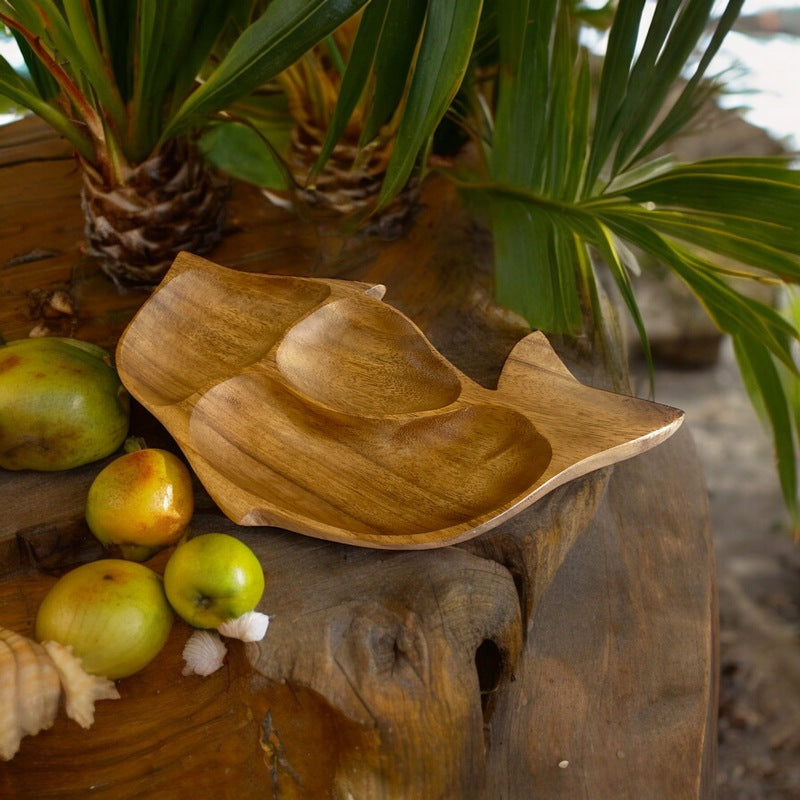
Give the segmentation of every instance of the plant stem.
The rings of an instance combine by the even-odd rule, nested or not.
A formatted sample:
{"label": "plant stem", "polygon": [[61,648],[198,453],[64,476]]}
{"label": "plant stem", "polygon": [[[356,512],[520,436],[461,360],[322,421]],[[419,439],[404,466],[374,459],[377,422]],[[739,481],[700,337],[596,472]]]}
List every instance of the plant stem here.
{"label": "plant stem", "polygon": [[105,134],[101,120],[87,99],[70,77],[42,44],[40,37],[33,35],[29,30],[7,15],[0,12],[0,22],[21,34],[44,64],[59,86],[81,115],[86,124],[92,138],[101,146],[105,144]]}

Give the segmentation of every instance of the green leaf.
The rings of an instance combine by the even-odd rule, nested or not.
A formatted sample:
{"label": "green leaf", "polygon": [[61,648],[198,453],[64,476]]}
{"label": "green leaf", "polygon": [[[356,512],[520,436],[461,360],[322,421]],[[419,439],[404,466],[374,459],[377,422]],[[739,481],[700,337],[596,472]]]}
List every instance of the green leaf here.
{"label": "green leaf", "polygon": [[393,152],[382,188],[379,204],[384,205],[406,185],[419,155],[427,146],[435,130],[456,94],[468,65],[480,17],[482,0],[438,0],[429,4],[418,52],[404,111],[397,134]]}
{"label": "green leaf", "polygon": [[29,109],[39,116],[61,134],[85,157],[91,159],[93,155],[93,149],[91,144],[76,124],[60,111],[41,98],[32,84],[21,77],[11,66],[6,59],[0,56],[0,94]]}
{"label": "green leaf", "polygon": [[573,127],[572,108],[575,83],[574,78],[576,59],[576,48],[572,46],[573,35],[568,3],[561,3],[555,21],[555,45],[552,49],[548,97],[546,105],[547,129],[546,193],[555,197],[563,197],[569,170],[570,140]]}
{"label": "green leaf", "polygon": [[788,322],[771,307],[738,292],[731,287],[717,271],[713,265],[697,257],[676,242],[665,239],[645,223],[631,218],[600,215],[600,219],[621,238],[632,243],[675,272],[690,288],[720,329],[732,335],[744,333],[759,339],[778,358],[790,368],[795,368],[789,341],[796,333]]}
{"label": "green leaf", "polygon": [[683,3],[672,0],[658,0],[650,29],[641,53],[632,69],[624,101],[620,110],[621,133],[611,173],[615,173],[628,162],[659,113],[669,92],[679,77],[705,28],[715,0],[693,0]]}
{"label": "green leaf", "polygon": [[627,188],[623,194],[633,203],[650,204],[669,209],[679,208],[733,218],[767,223],[775,234],[785,231],[786,237],[780,241],[780,246],[789,248],[791,252],[800,253],[800,214],[795,213],[800,201],[800,182],[797,174],[785,169],[779,177],[773,177],[772,173],[756,174],[744,174],[748,160],[743,157],[740,161],[741,172],[734,166],[725,173],[711,169],[703,163],[679,167]]}
{"label": "green leaf", "polygon": [[800,177],[796,171],[788,170],[771,160],[740,158],[678,165],[662,162],[648,174],[641,169],[638,183],[629,175],[620,176],[627,185],[585,204],[585,211],[593,210],[606,216],[634,218],[665,234],[693,244],[720,257],[732,259],[785,280],[800,280],[800,217],[795,210],[800,204]]}
{"label": "green leaf", "polygon": [[44,100],[50,100],[58,94],[59,89],[58,85],[49,72],[38,58],[24,37],[15,31],[13,35],[24,61],[26,67],[38,95]]}
{"label": "green leaf", "polygon": [[312,177],[318,173],[341,137],[360,100],[369,112],[363,122],[360,144],[365,145],[377,136],[380,128],[396,110],[402,99],[424,19],[427,0],[372,0],[365,10],[353,44],[351,57],[344,74],[336,107],[319,157],[312,173]]}
{"label": "green leaf", "polygon": [[716,258],[732,259],[743,265],[749,265],[760,272],[769,273],[782,280],[797,281],[800,277],[800,259],[780,243],[790,237],[785,230],[765,222],[760,225],[755,221],[733,216],[723,217],[697,211],[676,212],[632,209],[625,213],[627,217],[646,221],[652,229],[694,245],[714,254]]}
{"label": "green leaf", "polygon": [[135,33],[134,70],[131,106],[132,125],[126,149],[132,159],[136,162],[147,157],[162,137],[163,128],[171,113],[183,103],[194,86],[197,75],[209,56],[216,40],[225,25],[230,10],[227,4],[206,0],[182,0],[178,3],[164,3],[159,0],[139,0]]}
{"label": "green leaf", "polygon": [[481,201],[490,215],[495,255],[495,296],[499,304],[520,314],[535,328],[553,332],[577,332],[580,328],[582,316],[577,280],[577,268],[580,258],[576,253],[577,242],[568,224],[545,208],[528,201],[523,194],[504,194],[495,190],[483,189]]}
{"label": "green leaf", "polygon": [[564,168],[565,172],[563,192],[564,199],[576,199],[582,194],[590,137],[591,113],[591,82],[589,62],[586,52],[582,51],[579,55],[577,78],[574,85],[570,110],[571,116],[568,128],[569,150]]}
{"label": "green leaf", "polygon": [[645,0],[620,0],[610,32],[605,56],[603,62],[597,100],[594,130],[590,155],[587,167],[587,186],[594,186],[611,153],[622,126],[620,110],[626,96],[630,69],[633,61]]}
{"label": "green leaf", "polygon": [[96,21],[105,57],[110,66],[116,86],[124,103],[128,102],[132,96],[136,58],[136,47],[135,34],[137,23],[139,0],[94,0],[96,11]]}
{"label": "green leaf", "polygon": [[745,334],[740,334],[733,337],[734,350],[745,384],[755,405],[764,409],[767,420],[772,431],[782,492],[786,504],[796,521],[798,517],[796,450],[796,439],[793,433],[792,414],[780,375],[767,349],[759,339]]}
{"label": "green leaf", "polygon": [[379,49],[382,36],[392,9],[392,0],[374,0],[367,7],[361,19],[353,45],[351,58],[344,72],[337,102],[318,158],[310,176],[312,181],[329,157],[344,131],[365,90],[369,79],[373,72],[376,55]]}
{"label": "green leaf", "polygon": [[602,256],[616,284],[637,331],[648,370],[651,394],[653,393],[655,372],[653,358],[645,323],[640,310],[629,275],[629,270],[624,262],[628,251],[624,251],[616,242],[610,230],[603,225],[597,224],[598,234],[591,240]]}
{"label": "green leaf", "polygon": [[96,94],[106,114],[113,122],[118,131],[124,130],[125,111],[122,99],[112,78],[110,66],[104,59],[97,31],[94,27],[90,4],[85,0],[63,0],[67,29],[60,38],[62,42],[68,41],[75,46],[72,57],[79,59],[74,62],[73,71],[80,71]]}
{"label": "green leaf", "polygon": [[251,126],[237,122],[223,122],[211,126],[199,139],[199,147],[210,162],[230,175],[262,187],[281,190],[289,188],[285,166],[280,158],[264,138]]}
{"label": "green leaf", "polygon": [[548,125],[554,124],[552,114],[547,115],[551,80],[550,61],[551,29],[555,22],[559,5],[558,0],[547,0],[535,6],[523,0],[504,0],[498,11],[500,50],[500,70],[498,99],[489,171],[495,180],[514,183],[538,192],[543,190],[548,171]]}
{"label": "green leaf", "polygon": [[207,119],[215,113],[262,85],[286,68],[350,17],[364,5],[367,0],[272,0],[260,17],[243,31],[220,64],[202,85],[186,99],[162,132],[162,141]]}
{"label": "green leaf", "polygon": [[[365,122],[361,139],[362,143],[370,142],[378,134],[380,127],[388,121],[403,98],[414,56],[424,21],[428,0],[391,0],[391,9],[375,55],[375,84],[370,112]],[[371,1],[365,12],[365,18],[375,1]]]}
{"label": "green leaf", "polygon": [[694,71],[691,77],[686,83],[678,98],[649,136],[630,159],[629,163],[633,163],[645,157],[673,137],[678,135],[691,121],[716,89],[714,83],[705,79],[708,68],[739,15],[744,0],[733,0],[728,2],[723,12],[719,17],[710,41],[705,47]]}

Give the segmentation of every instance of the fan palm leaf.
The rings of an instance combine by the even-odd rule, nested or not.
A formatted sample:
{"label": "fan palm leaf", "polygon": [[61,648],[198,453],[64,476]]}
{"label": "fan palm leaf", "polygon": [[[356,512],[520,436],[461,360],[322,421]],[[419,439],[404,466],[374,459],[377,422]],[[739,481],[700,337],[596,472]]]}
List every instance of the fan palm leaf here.
{"label": "fan palm leaf", "polygon": [[[565,82],[572,86],[572,100],[565,104],[555,89],[549,92],[542,117],[546,141],[557,135],[564,144],[574,137],[572,156],[565,161],[564,149],[532,148],[535,163],[525,171],[507,168],[508,151],[517,151],[526,124],[519,116],[497,117],[489,168],[492,181],[525,189],[532,195],[521,201],[538,225],[548,225],[550,240],[579,237],[585,247],[597,251],[611,270],[642,335],[645,331],[626,270],[631,268],[628,245],[633,245],[671,269],[689,286],[721,330],[731,335],[741,372],[772,428],[784,496],[791,511],[797,515],[796,430],[777,364],[783,364],[791,381],[798,379],[790,345],[799,332],[774,310],[741,294],[730,280],[730,260],[740,264],[739,275],[782,283],[800,283],[800,175],[787,159],[727,158],[684,164],[662,159],[644,165],[641,161],[678,129],[700,102],[703,73],[741,7],[737,0],[728,4],[676,104],[663,108],[670,89],[680,77],[711,18],[712,2],[657,1],[648,32],[639,32],[643,6],[638,0],[621,0],[608,42],[590,133],[580,118],[587,101],[581,70],[565,62],[564,51],[572,47],[576,64],[582,63],[564,4],[554,4],[550,40],[531,31],[526,45],[537,50],[538,80],[555,87]],[[576,299],[567,297],[562,307],[538,308],[534,288],[544,283],[559,287],[569,280],[565,272],[593,282],[595,275],[560,257],[560,248],[552,243],[535,262],[518,249],[515,261],[505,257],[502,241],[517,238],[514,223],[494,214],[498,285],[501,292],[512,275],[513,285],[501,294],[507,304],[521,308],[532,325],[549,330],[576,330]],[[536,85],[507,69],[501,73],[501,97],[534,96]],[[582,158],[586,161],[581,182],[557,181],[558,174],[576,173]],[[541,199],[559,200],[560,206],[543,214]],[[512,55],[517,41],[505,45]]]}
{"label": "fan palm leaf", "polygon": [[[800,283],[800,176],[789,158],[726,157],[685,164],[652,154],[687,126],[714,87],[706,72],[741,9],[742,0],[729,0],[717,18],[712,0],[618,0],[602,61],[597,89],[593,89],[589,55],[581,44],[577,4],[563,0],[496,0],[484,13],[480,3],[427,4],[422,34],[414,42],[399,130],[383,193],[384,203],[423,158],[455,92],[464,93],[463,75],[476,73],[476,51],[468,64],[463,55],[478,42],[494,48],[497,63],[489,89],[473,86],[474,108],[491,109],[490,125],[482,129],[478,142],[486,156],[484,170],[466,177],[462,165],[451,173],[470,204],[486,215],[494,240],[496,296],[501,304],[521,313],[533,327],[555,333],[575,333],[588,324],[602,327],[597,288],[599,270],[609,269],[640,333],[649,361],[645,322],[638,307],[631,272],[639,269],[631,253],[639,250],[658,260],[681,278],[702,303],[717,326],[732,337],[742,375],[772,431],[784,497],[796,519],[798,511],[796,461],[798,430],[790,399],[797,395],[798,371],[792,354],[799,330],[773,309],[744,295],[733,277],[790,285]],[[358,74],[340,113],[345,118],[359,87],[369,92],[368,72],[377,71],[375,52],[395,10],[391,0],[373,0],[368,11],[377,19],[367,48],[354,48],[351,63]],[[474,131],[482,125],[478,113],[467,127]],[[426,52],[436,32],[438,54]]]}

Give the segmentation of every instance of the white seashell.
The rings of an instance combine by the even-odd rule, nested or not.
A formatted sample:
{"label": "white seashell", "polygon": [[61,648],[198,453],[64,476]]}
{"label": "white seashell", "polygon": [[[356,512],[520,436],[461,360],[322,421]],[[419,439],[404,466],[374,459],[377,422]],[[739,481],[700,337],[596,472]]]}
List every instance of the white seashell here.
{"label": "white seashell", "polygon": [[94,722],[94,708],[96,700],[105,699],[119,699],[120,695],[113,681],[101,676],[89,674],[83,669],[81,659],[75,656],[71,646],[66,646],[54,641],[47,641],[42,643],[56,668],[65,694],[65,709],[68,716],[84,728],[90,728]]}
{"label": "white seashell", "polygon": [[0,760],[10,760],[18,752],[21,740],[25,735],[33,735],[52,726],[57,714],[63,688],[67,715],[86,729],[94,723],[94,702],[99,699],[118,699],[119,693],[111,680],[88,674],[82,669],[80,659],[72,655],[72,648],[53,642],[39,643],[16,632],[0,627]]}
{"label": "white seashell", "polygon": [[11,649],[4,640],[0,640],[0,758],[9,761],[18,750],[22,735],[17,719],[16,700],[16,667],[14,655]]}
{"label": "white seashell", "polygon": [[247,642],[254,642],[261,641],[265,636],[269,623],[269,616],[258,611],[249,611],[237,618],[225,621],[218,627],[218,631],[224,636]]}
{"label": "white seashell", "polygon": [[221,668],[227,649],[217,633],[204,630],[196,630],[188,639],[182,653],[186,664],[181,674],[186,675],[196,674],[203,676],[209,675]]}
{"label": "white seashell", "polygon": [[0,628],[0,759],[9,760],[17,753],[22,737],[34,734],[51,727],[56,717],[61,689],[57,671],[43,648],[38,643],[11,630]]}

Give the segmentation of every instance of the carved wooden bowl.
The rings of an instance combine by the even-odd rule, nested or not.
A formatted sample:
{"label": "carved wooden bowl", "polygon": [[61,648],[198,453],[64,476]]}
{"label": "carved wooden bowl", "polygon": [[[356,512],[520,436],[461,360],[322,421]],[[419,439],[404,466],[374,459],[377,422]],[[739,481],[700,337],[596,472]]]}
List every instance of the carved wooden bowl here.
{"label": "carved wooden bowl", "polygon": [[117,346],[117,368],[126,387],[173,435],[209,494],[229,518],[240,525],[273,525],[323,539],[365,546],[404,549],[429,548],[463,541],[493,527],[568,480],[650,449],[670,436],[682,422],[683,412],[662,405],[583,386],[568,372],[543,335],[534,332],[516,345],[505,364],[496,391],[481,387],[446,361],[411,321],[381,300],[383,287],[348,281],[263,275],[230,270],[189,254],[180,254],[158,288],[127,327]]}

